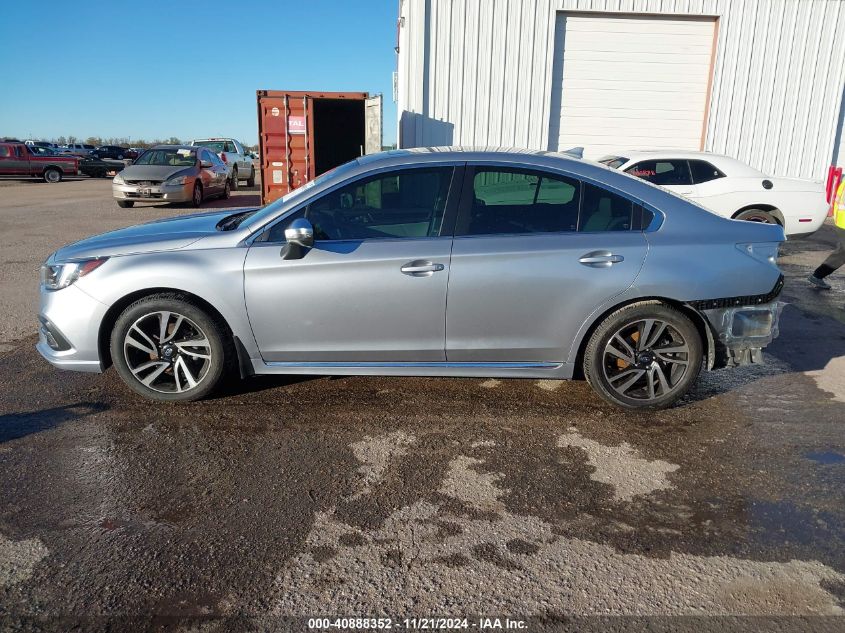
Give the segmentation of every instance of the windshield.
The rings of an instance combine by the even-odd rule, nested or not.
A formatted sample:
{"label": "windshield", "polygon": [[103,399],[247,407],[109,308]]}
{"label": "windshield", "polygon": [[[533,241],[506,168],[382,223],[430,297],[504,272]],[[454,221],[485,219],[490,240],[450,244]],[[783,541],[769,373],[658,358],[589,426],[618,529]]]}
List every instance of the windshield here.
{"label": "windshield", "polygon": [[292,191],[257,211],[254,215],[249,218],[248,226],[252,227],[256,227],[277,214],[280,208],[286,205],[291,201],[301,196],[315,187],[318,187],[330,180],[341,177],[357,165],[357,159],[352,160],[322,174],[306,184]]}
{"label": "windshield", "polygon": [[148,150],[137,159],[134,164],[139,165],[172,166],[188,167],[196,165],[196,150],[178,148],[180,149],[158,149]]}
{"label": "windshield", "polygon": [[216,153],[220,153],[224,151],[225,141],[195,141],[194,145],[205,147],[210,149]]}
{"label": "windshield", "polygon": [[611,155],[600,158],[597,162],[604,164],[609,167],[616,169],[620,168],[623,165],[628,162],[628,158],[619,156]]}

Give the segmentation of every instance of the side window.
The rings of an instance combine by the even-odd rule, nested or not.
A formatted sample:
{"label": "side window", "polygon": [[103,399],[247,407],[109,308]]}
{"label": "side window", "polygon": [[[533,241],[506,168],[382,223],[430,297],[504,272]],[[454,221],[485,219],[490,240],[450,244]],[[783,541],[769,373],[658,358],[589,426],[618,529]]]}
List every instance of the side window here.
{"label": "side window", "polygon": [[578,225],[578,230],[585,232],[612,231],[627,231],[632,229],[634,205],[632,201],[616,194],[591,184],[585,182]]}
{"label": "side window", "polygon": [[7,157],[10,155],[9,146],[5,145],[0,145],[0,157]]}
{"label": "side window", "polygon": [[706,182],[720,178],[725,177],[725,174],[708,162],[701,160],[690,160],[689,164],[692,175],[692,181],[696,184]]}
{"label": "side window", "polygon": [[627,173],[640,178],[657,185],[688,185],[692,184],[689,169],[686,161],[682,160],[649,160],[640,162],[625,171]]}
{"label": "side window", "polygon": [[227,141],[225,144],[224,149],[225,152],[236,152],[235,146],[234,145],[231,141]]}
{"label": "side window", "polygon": [[487,235],[575,231],[577,227],[578,210],[580,197],[580,181],[562,176],[545,173],[515,169],[493,168],[476,168],[473,180],[473,201],[467,217],[462,218],[462,225],[455,232],[460,235]]}
{"label": "side window", "polygon": [[[327,194],[308,205],[303,216],[314,225],[316,240],[355,240],[389,238],[418,238],[438,236],[444,215],[453,169],[449,168],[422,168],[397,171],[361,180]],[[282,241],[275,236],[271,234],[272,241]]]}

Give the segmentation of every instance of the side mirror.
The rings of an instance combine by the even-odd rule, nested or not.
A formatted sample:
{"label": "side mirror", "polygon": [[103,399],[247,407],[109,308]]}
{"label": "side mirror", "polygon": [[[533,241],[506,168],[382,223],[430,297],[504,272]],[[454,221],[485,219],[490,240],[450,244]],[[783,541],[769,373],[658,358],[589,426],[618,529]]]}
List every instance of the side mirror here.
{"label": "side mirror", "polygon": [[289,227],[285,229],[285,236],[287,243],[281,250],[281,255],[283,259],[300,259],[306,254],[307,250],[313,247],[314,243],[314,230],[312,225],[306,218],[298,218],[291,223]]}
{"label": "side mirror", "polygon": [[213,166],[212,161],[202,160],[200,163],[200,167],[203,168],[212,168]]}

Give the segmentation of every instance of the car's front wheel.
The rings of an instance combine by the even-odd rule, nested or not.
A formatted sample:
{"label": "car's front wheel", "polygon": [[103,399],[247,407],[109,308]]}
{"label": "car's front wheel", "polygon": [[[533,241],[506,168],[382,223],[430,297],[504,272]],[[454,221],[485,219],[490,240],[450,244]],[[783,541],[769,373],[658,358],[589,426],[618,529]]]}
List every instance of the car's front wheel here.
{"label": "car's front wheel", "polygon": [[238,169],[236,165],[233,168],[231,179],[231,189],[237,191],[239,184],[239,178]]}
{"label": "car's front wheel", "polygon": [[196,208],[201,207],[203,200],[203,192],[202,185],[197,181],[194,186],[192,194],[191,205]]}
{"label": "car's front wheel", "polygon": [[148,398],[163,401],[190,401],[205,397],[216,387],[225,372],[226,364],[233,353],[221,325],[201,308],[186,298],[176,294],[157,294],[140,299],[125,309],[118,319],[112,331],[110,343],[113,362],[123,381],[136,392]]}
{"label": "car's front wheel", "polygon": [[585,350],[583,368],[585,376],[595,391],[605,400],[620,407],[631,409],[658,409],[671,406],[688,391],[700,372],[703,355],[703,346],[701,335],[692,321],[680,311],[667,305],[654,302],[634,304],[615,311],[602,321],[592,335]]}

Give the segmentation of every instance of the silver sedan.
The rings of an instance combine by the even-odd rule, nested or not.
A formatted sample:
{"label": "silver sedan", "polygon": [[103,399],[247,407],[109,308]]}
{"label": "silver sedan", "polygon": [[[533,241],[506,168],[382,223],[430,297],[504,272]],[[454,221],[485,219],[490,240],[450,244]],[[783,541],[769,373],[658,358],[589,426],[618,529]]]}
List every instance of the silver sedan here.
{"label": "silver sedan", "polygon": [[727,220],[656,186],[595,163],[546,152],[469,151],[439,148],[396,151],[360,158],[322,176],[263,209],[184,216],[107,233],[61,248],[42,266],[39,352],[58,368],[100,372],[113,365],[130,388],[147,397],[167,401],[193,400],[209,394],[228,370],[251,374],[302,374],[587,379],[602,398],[624,408],[668,407],[686,393],[702,370],[761,361],[761,351],[777,333],[778,297],[783,281],[775,259],[784,236],[782,227]]}
{"label": "silver sedan", "polygon": [[113,179],[113,196],[121,208],[130,208],[137,202],[162,202],[189,203],[195,207],[200,207],[205,199],[215,197],[229,198],[230,186],[227,166],[210,150],[190,146],[160,145],[146,151]]}

